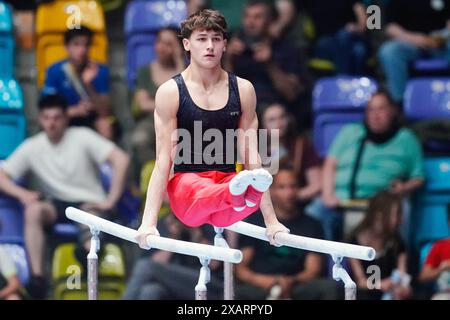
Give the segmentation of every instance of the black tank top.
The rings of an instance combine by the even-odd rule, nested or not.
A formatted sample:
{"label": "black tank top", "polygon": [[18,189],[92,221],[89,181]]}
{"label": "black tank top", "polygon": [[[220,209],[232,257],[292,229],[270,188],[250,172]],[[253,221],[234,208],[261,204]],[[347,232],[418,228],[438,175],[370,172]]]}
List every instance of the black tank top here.
{"label": "black tank top", "polygon": [[229,94],[227,103],[223,108],[215,110],[206,110],[197,106],[190,95],[181,73],[173,77],[177,84],[179,93],[179,108],[177,114],[177,128],[178,140],[176,152],[174,160],[174,172],[202,172],[209,171],[236,172],[236,147],[237,141],[235,133],[238,126],[241,113],[241,106],[236,75],[228,73]]}

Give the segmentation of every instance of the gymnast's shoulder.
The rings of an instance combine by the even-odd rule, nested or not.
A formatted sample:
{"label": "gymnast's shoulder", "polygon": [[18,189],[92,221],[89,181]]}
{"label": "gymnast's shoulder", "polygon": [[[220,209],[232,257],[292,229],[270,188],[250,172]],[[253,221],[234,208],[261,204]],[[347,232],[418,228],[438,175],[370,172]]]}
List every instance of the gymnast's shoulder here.
{"label": "gymnast's shoulder", "polygon": [[178,110],[179,102],[179,97],[178,88],[176,83],[174,79],[169,79],[169,80],[160,85],[156,92],[155,99],[155,111],[159,113],[172,114],[176,114]]}
{"label": "gymnast's shoulder", "polygon": [[254,87],[252,83],[248,80],[243,78],[237,77],[236,76],[238,87],[239,95],[241,103],[241,107],[247,110],[254,110],[256,106],[256,95]]}
{"label": "gymnast's shoulder", "polygon": [[236,76],[238,87],[239,91],[245,94],[245,93],[249,94],[248,93],[254,92],[254,87],[252,83],[249,80]]}

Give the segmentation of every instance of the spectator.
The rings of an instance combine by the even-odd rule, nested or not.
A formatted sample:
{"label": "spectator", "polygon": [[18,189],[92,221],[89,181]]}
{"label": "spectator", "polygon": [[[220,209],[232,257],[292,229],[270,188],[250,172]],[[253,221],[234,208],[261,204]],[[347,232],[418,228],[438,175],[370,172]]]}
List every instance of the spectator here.
{"label": "spectator", "polygon": [[208,8],[208,1],[204,0],[186,0],[187,11],[187,15],[190,16],[190,15],[202,10]]}
{"label": "spectator", "polygon": [[325,231],[325,238],[331,240],[339,240],[342,236],[342,226],[343,220],[341,206],[349,199],[368,199],[381,190],[390,188],[395,194],[406,196],[418,188],[423,184],[424,174],[422,162],[423,157],[421,147],[417,139],[411,131],[401,126],[397,109],[386,92],[380,91],[373,95],[368,103],[365,113],[365,120],[363,124],[347,124],[339,133],[333,142],[324,163],[323,174],[323,189],[321,198],[314,201],[306,210],[313,216],[321,220]]}
{"label": "spectator", "polygon": [[[243,254],[243,261],[236,266],[236,275],[241,284],[237,286],[236,295],[237,299],[264,299],[268,297],[272,290],[278,286],[281,288],[279,299],[337,299],[337,285],[333,280],[319,279],[323,268],[322,256],[314,252],[308,252],[288,247],[275,247],[257,239],[240,236],[239,241],[239,246]],[[279,220],[290,229],[292,234],[316,238],[322,238],[322,231],[319,223],[313,219],[303,214],[298,208],[296,203],[297,195],[297,182],[295,173],[292,167],[285,166],[281,168],[274,178],[270,191],[275,211]],[[248,222],[263,226],[263,222],[260,214],[252,214]]]}
{"label": "spectator", "polygon": [[366,67],[368,56],[368,42],[365,36],[366,24],[366,10],[362,0],[336,0],[332,1],[322,0],[307,0],[300,2],[300,10],[309,15],[314,26],[315,34],[314,57],[331,61],[334,65],[337,73],[342,74],[361,75],[366,73]]}
{"label": "spectator", "polygon": [[383,44],[379,50],[378,55],[379,60],[387,81],[388,88],[396,102],[401,102],[408,77],[408,73],[410,63],[420,58],[429,57],[439,57],[447,60],[450,59],[450,39],[448,35],[450,18],[450,2],[445,0],[430,1],[414,0],[390,0],[386,8],[387,23],[385,29],[385,33],[390,39]]}
{"label": "spectator", "polygon": [[168,28],[162,28],[157,34],[155,45],[156,60],[148,65],[141,67],[138,71],[136,90],[134,97],[137,108],[137,114],[136,119],[137,123],[132,136],[132,145],[135,150],[138,163],[140,167],[150,160],[155,159],[156,148],[154,123],[155,97],[156,91],[159,86],[184,69],[183,51],[177,36],[177,30]]}
{"label": "spectator", "polygon": [[[262,116],[262,128],[267,129],[271,136],[278,137],[279,141],[277,150],[269,150],[271,161],[282,163],[289,162],[293,167],[296,174],[298,183],[297,198],[303,207],[312,199],[319,194],[321,187],[321,162],[311,143],[304,133],[299,134],[295,121],[288,113],[284,105],[277,103],[269,104],[263,111]],[[276,144],[271,144],[271,148],[275,148]]]}
{"label": "spectator", "polygon": [[14,9],[15,10],[25,11],[26,10],[35,10],[40,0],[23,1],[19,0],[8,0],[4,2],[11,4],[11,5]]}
{"label": "spectator", "polygon": [[[194,289],[198,281],[199,272],[200,266],[198,258],[173,253],[168,251],[156,251],[152,249],[150,257],[146,256],[141,258],[135,265],[131,274],[123,299],[128,300],[153,300],[172,299],[191,300],[195,298]],[[212,244],[213,235],[206,232],[206,226],[199,228],[188,228],[178,221],[173,214],[168,214],[163,219],[163,223],[161,223],[161,234],[170,238],[199,243]],[[212,273],[211,282],[208,283],[208,299],[218,299],[222,298],[223,287],[221,277],[218,273],[221,263],[214,260],[210,262],[210,266]],[[208,230],[213,231],[212,226]]]}
{"label": "spectator", "polygon": [[109,139],[113,139],[113,132],[110,114],[110,103],[108,95],[109,91],[109,71],[107,67],[89,59],[88,53],[91,46],[93,34],[91,30],[83,26],[79,29],[71,29],[67,30],[64,36],[64,42],[68,55],[67,59],[55,63],[47,69],[45,82],[42,92],[43,95],[54,94],[59,94],[64,96],[69,105],[68,111],[68,115],[70,119],[70,125],[83,126],[87,126],[97,130],[100,134]]}
{"label": "spectator", "polygon": [[[409,283],[410,277],[407,272],[407,255],[405,246],[399,234],[399,227],[401,222],[402,202],[401,197],[390,192],[386,191],[380,191],[370,200],[366,216],[362,221],[355,229],[350,237],[350,242],[354,244],[371,247],[375,249],[377,253],[377,257],[372,261],[366,261],[353,259],[349,259],[352,272],[358,288],[358,298],[363,300],[368,299],[387,299],[389,295],[391,299],[400,300],[407,299],[412,293]],[[380,274],[379,285],[379,289],[368,288],[369,281],[366,272],[370,272],[371,266],[378,266]]]}
{"label": "spectator", "polygon": [[[67,104],[61,96],[55,95],[42,96],[39,105],[39,121],[44,131],[24,141],[4,162],[0,171],[0,191],[18,199],[24,205],[25,223],[25,240],[30,259],[32,275],[29,291],[30,295],[41,299],[45,297],[46,283],[42,265],[44,250],[44,228],[65,219],[64,209],[69,206],[78,207],[100,215],[105,215],[114,207],[122,192],[129,160],[127,155],[112,143],[88,128],[66,128],[69,118],[67,112]],[[111,186],[107,196],[103,190],[99,175],[98,166],[107,160],[112,164],[113,176]],[[36,191],[32,191],[15,184],[12,179],[23,177],[27,173],[31,173],[37,181]],[[79,237],[90,237],[90,232],[87,228]],[[83,242],[86,246],[90,242]]]}
{"label": "spectator", "polygon": [[243,29],[231,38],[227,47],[227,55],[225,59],[225,65],[227,69],[252,82],[254,86],[259,103],[279,100],[285,102],[296,116],[301,112],[298,108],[300,98],[306,91],[305,71],[301,63],[300,51],[284,41],[272,39],[269,31],[271,23],[275,20],[276,9],[268,2],[263,0],[250,0],[245,6],[243,21]]}
{"label": "spectator", "polygon": [[[7,248],[5,244],[0,244],[0,300],[21,300],[25,297],[24,290],[20,281],[17,274],[17,270],[14,261],[9,253]],[[0,223],[0,231],[2,227]]]}
{"label": "spectator", "polygon": [[281,39],[290,43],[299,48],[306,48],[307,44],[302,30],[304,17],[298,11],[295,4],[293,0],[276,0],[274,2],[277,12],[277,17],[271,24],[269,30],[271,36],[275,39]]}
{"label": "spectator", "polygon": [[17,271],[13,261],[5,245],[0,244],[0,300],[22,300],[21,291],[22,286],[20,281],[17,275]]}
{"label": "spectator", "polygon": [[[446,238],[435,242],[427,256],[422,270],[419,276],[419,281],[423,283],[434,283],[436,290],[432,297],[433,300],[450,300],[450,238]],[[450,222],[450,215],[449,217],[449,224]]]}

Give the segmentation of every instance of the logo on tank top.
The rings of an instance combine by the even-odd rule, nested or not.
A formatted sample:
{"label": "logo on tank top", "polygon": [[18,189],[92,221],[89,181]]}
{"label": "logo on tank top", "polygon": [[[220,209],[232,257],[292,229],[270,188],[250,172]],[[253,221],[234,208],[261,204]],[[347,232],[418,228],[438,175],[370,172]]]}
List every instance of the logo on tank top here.
{"label": "logo on tank top", "polygon": [[229,115],[234,116],[239,115],[239,111],[233,111],[229,113],[231,114]]}
{"label": "logo on tank top", "polygon": [[[178,128],[171,133],[171,141],[174,147],[171,154],[172,160],[175,165],[235,165],[237,162],[242,163],[257,164],[268,170],[271,174],[275,174],[278,170],[279,161],[273,155],[280,154],[279,147],[279,134],[278,129],[266,130],[268,129],[225,129],[224,132],[216,128],[203,129],[203,121],[196,121],[190,130],[183,128]],[[237,115],[241,112],[237,111],[229,114]],[[246,150],[245,154],[240,154],[239,150]],[[240,159],[243,155],[246,159]]]}

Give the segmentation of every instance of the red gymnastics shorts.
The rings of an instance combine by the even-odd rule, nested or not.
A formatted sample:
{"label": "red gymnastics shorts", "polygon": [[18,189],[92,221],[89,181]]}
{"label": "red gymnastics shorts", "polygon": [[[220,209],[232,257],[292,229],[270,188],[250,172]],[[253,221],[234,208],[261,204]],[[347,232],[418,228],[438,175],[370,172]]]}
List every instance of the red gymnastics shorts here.
{"label": "red gymnastics shorts", "polygon": [[255,190],[250,186],[247,192],[252,192],[251,197],[252,202],[257,204],[253,207],[246,207],[241,211],[235,211],[232,205],[238,202],[245,204],[244,195],[239,196],[243,199],[236,199],[237,196],[232,195],[229,190],[229,181],[238,173],[234,172],[207,171],[205,172],[178,172],[169,180],[167,188],[171,209],[178,219],[186,225],[192,227],[196,227],[205,224],[210,224],[217,227],[226,227],[242,220],[259,209],[262,193]]}

